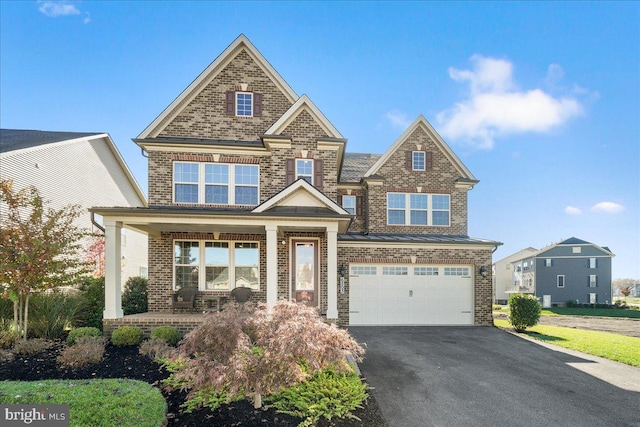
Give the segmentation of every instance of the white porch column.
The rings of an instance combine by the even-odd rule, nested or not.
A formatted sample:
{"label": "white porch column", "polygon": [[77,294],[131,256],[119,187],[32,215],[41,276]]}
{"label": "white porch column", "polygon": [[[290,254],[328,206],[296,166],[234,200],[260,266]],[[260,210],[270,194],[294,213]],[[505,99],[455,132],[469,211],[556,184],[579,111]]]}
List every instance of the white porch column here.
{"label": "white porch column", "polygon": [[278,248],[277,225],[270,224],[265,225],[266,235],[266,270],[267,304],[270,308],[277,303],[278,297]]}
{"label": "white porch column", "polygon": [[122,223],[105,218],[104,220],[105,232],[105,308],[103,314],[103,318],[108,319],[114,319],[123,317],[123,312],[121,302],[121,237]]}
{"label": "white porch column", "polygon": [[337,276],[338,272],[337,251],[337,224],[331,224],[327,229],[327,293],[327,319],[338,319],[337,296]]}

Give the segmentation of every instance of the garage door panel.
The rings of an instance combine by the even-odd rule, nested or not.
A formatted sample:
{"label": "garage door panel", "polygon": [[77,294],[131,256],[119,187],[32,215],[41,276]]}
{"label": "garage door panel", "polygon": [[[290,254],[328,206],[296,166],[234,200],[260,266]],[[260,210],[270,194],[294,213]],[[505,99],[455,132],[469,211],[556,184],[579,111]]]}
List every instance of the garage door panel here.
{"label": "garage door panel", "polygon": [[[382,275],[382,265],[377,265],[377,274],[360,276],[354,275],[350,276],[350,325],[473,325],[473,279],[468,276],[444,276],[444,266],[438,266],[439,275],[413,275],[413,266],[409,266],[407,275]],[[447,268],[458,267],[473,271],[470,266],[447,266]]]}

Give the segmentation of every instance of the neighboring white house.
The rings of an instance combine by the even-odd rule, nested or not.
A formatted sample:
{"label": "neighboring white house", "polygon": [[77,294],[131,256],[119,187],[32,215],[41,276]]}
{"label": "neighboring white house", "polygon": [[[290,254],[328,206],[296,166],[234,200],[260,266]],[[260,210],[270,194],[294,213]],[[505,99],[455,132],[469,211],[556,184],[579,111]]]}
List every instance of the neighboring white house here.
{"label": "neighboring white house", "polygon": [[[85,212],[77,221],[78,226],[101,233],[101,218],[96,216],[94,223],[88,208],[97,205],[131,207],[147,207],[146,198],[108,133],[89,133],[4,129],[0,129],[0,179],[12,179],[17,190],[32,185],[37,188],[44,199],[50,202],[50,206],[57,209],[70,204],[79,204]],[[147,236],[136,231],[122,228],[122,275],[123,281],[132,276],[146,276],[148,263]]]}
{"label": "neighboring white house", "polygon": [[494,303],[505,303],[513,292],[507,293],[508,290],[512,290],[514,288],[513,277],[514,272],[513,267],[513,262],[524,258],[539,251],[533,247],[528,247],[496,262],[493,265],[494,270],[493,277]]}

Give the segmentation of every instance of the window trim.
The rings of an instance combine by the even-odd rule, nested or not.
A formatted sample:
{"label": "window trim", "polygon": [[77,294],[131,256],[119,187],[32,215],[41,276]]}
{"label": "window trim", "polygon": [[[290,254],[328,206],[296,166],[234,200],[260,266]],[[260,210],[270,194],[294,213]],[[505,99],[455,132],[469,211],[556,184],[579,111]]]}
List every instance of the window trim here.
{"label": "window trim", "polygon": [[[302,158],[296,158],[294,166],[294,181],[299,179],[308,177],[309,179],[308,183],[315,186],[315,163],[314,159]],[[311,165],[311,170],[310,174],[300,174],[298,171],[298,166],[299,162],[309,162]]]}
{"label": "window trim", "polygon": [[[236,117],[254,117],[254,96],[253,92],[241,91],[235,91],[234,96],[235,105],[234,108],[234,113]],[[248,96],[249,97],[248,101],[249,109],[250,114],[239,114],[239,110],[240,106],[239,97],[242,96]]]}
{"label": "window trim", "polygon": [[[342,195],[342,208],[346,211],[352,215],[356,215],[356,204],[357,200],[355,195]],[[345,201],[348,200],[352,200],[353,206],[349,206],[349,207],[345,206]],[[353,209],[353,212],[349,211]]]}
{"label": "window trim", "polygon": [[[426,169],[426,161],[427,163],[426,155],[426,151],[412,151],[412,170],[417,171],[425,171]],[[423,167],[421,168],[417,168],[416,165],[416,155],[418,154],[422,154],[422,161]]]}
{"label": "window trim", "polygon": [[[565,275],[557,275],[556,284],[557,282],[557,288],[565,288],[566,286],[566,282]],[[562,287],[560,284],[560,278],[562,278]]]}
{"label": "window trim", "polygon": [[[451,194],[435,193],[414,193],[392,192],[387,192],[386,207],[386,225],[391,226],[400,226],[405,227],[409,226],[420,227],[451,227]],[[425,211],[425,209],[411,209],[411,195],[421,195],[427,197],[427,206],[426,210],[427,214],[427,224],[411,224],[411,211]],[[389,194],[399,194],[405,196],[404,208],[389,208]],[[393,224],[389,222],[389,211],[404,211],[404,224]],[[434,209],[433,200],[433,196],[444,196],[448,197],[448,209]],[[433,212],[447,212],[448,216],[448,224],[446,225],[433,224]]]}
{"label": "window trim", "polygon": [[592,274],[590,275],[589,276],[589,287],[592,288],[597,288],[597,275],[593,274]]}
{"label": "window trim", "polygon": [[[172,203],[176,204],[199,205],[241,206],[256,206],[260,204],[260,165],[255,164],[233,163],[199,162],[187,161],[173,161],[172,170]],[[223,186],[226,184],[215,184],[206,182],[206,165],[228,166],[228,181],[226,185],[228,189],[228,203],[212,203],[206,202],[206,186]],[[179,181],[175,181],[175,172],[177,164],[194,164],[198,165],[198,183],[187,183]],[[180,202],[176,201],[177,192],[176,189],[176,184],[183,184],[196,185],[198,192],[198,202]],[[251,167],[256,168],[257,174],[257,184],[236,184],[236,166],[245,167]],[[236,197],[236,187],[253,187],[257,189],[257,197],[256,204],[237,204],[235,199]]]}
{"label": "window trim", "polygon": [[589,269],[596,269],[597,267],[597,258],[593,257],[590,257],[589,260]]}
{"label": "window trim", "polygon": [[[236,287],[236,277],[235,247],[236,243],[254,243],[258,252],[258,279],[257,288],[251,287],[252,291],[259,291],[261,284],[260,245],[260,241],[248,240],[213,240],[191,239],[173,239],[172,244],[172,253],[173,278],[172,287],[174,291],[178,289],[176,286],[176,266],[182,266],[186,264],[176,264],[175,255],[175,245],[179,242],[198,242],[198,264],[187,264],[190,265],[197,265],[198,269],[198,291],[217,292],[229,292]],[[214,266],[206,264],[205,249],[206,243],[227,243],[229,251],[229,262],[228,266],[229,272],[229,287],[226,289],[206,289],[206,270],[207,266]]]}

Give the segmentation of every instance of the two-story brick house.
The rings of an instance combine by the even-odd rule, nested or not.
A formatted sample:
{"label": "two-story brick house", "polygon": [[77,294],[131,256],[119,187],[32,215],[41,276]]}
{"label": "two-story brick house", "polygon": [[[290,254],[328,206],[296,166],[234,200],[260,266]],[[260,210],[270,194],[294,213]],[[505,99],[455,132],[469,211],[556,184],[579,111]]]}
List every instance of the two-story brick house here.
{"label": "two-story brick house", "polygon": [[160,313],[170,311],[169,296],[179,287],[198,287],[198,308],[209,294],[225,296],[236,286],[250,286],[256,299],[271,305],[282,299],[296,299],[316,306],[327,319],[343,324],[491,324],[491,253],[499,243],[467,236],[467,193],[478,181],[421,115],[383,155],[345,153],[347,141],[306,95],[298,96],[244,35],[240,36],[184,90],[134,141],[146,152],[149,166],[149,202],[146,208],[94,208],[104,219],[107,231],[106,322],[114,326],[122,316],[118,271],[108,267],[119,255],[119,228],[127,227],[149,234],[149,311]]}

